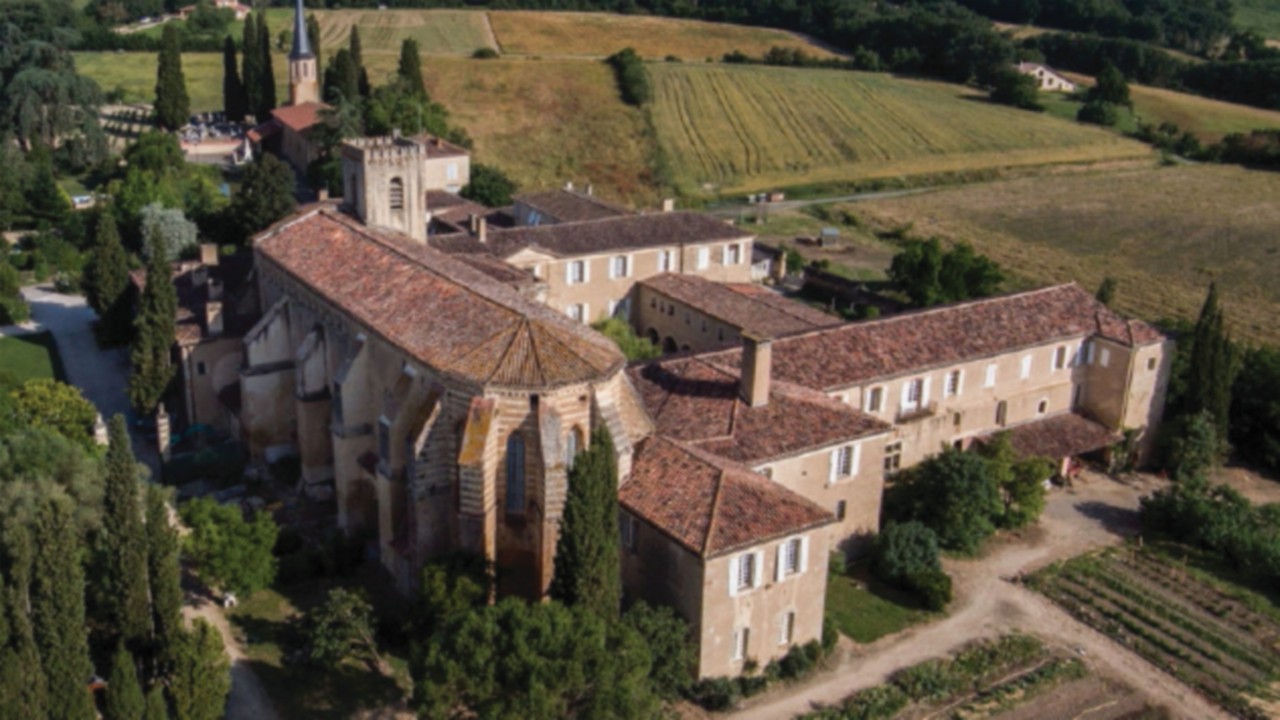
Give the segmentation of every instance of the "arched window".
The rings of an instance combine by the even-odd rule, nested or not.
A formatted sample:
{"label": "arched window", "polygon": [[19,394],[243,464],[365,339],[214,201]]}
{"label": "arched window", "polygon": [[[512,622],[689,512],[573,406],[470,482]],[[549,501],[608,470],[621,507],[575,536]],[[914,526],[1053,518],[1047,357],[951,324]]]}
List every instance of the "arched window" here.
{"label": "arched window", "polygon": [[578,428],[571,428],[567,435],[565,445],[565,457],[564,459],[566,470],[572,470],[577,456],[581,449],[581,441]]}
{"label": "arched window", "polygon": [[525,496],[526,485],[525,470],[525,446],[523,438],[517,433],[512,433],[509,437],[507,444],[506,489],[506,497],[505,506],[508,513],[523,513],[526,505]]}
{"label": "arched window", "polygon": [[390,180],[390,189],[389,193],[390,209],[395,210],[402,210],[404,207],[404,184],[402,179],[397,177]]}

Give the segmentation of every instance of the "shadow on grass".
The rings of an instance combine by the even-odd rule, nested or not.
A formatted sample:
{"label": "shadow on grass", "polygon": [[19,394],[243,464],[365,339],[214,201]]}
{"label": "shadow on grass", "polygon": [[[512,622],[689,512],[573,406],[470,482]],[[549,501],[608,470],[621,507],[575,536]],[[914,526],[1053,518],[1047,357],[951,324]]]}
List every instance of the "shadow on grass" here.
{"label": "shadow on grass", "polygon": [[915,596],[887,584],[872,576],[867,565],[863,564],[851,569],[847,575],[831,575],[828,583],[827,614],[842,633],[857,642],[866,644],[938,616],[924,609]]}
{"label": "shadow on grass", "polygon": [[285,662],[283,666],[259,660],[250,660],[245,663],[254,672],[272,700],[278,715],[289,720],[342,719],[351,717],[361,710],[372,710],[382,707],[396,705],[402,697],[402,691],[393,679],[367,669],[364,664],[349,661],[338,668],[331,669],[318,667],[304,662]]}

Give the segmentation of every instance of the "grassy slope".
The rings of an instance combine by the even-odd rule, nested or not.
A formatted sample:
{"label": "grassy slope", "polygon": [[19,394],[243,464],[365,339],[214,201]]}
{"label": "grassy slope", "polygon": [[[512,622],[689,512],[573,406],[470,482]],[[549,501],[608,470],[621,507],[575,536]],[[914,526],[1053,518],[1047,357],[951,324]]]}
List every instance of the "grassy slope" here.
{"label": "grassy slope", "polygon": [[13,337],[0,337],[0,369],[12,373],[20,380],[61,377],[62,373],[58,369],[57,349],[49,332]]}
{"label": "grassy slope", "polygon": [[1235,0],[1236,11],[1235,20],[1236,26],[1245,29],[1251,29],[1268,38],[1280,39],[1280,0]]}
{"label": "grassy slope", "polygon": [[[154,98],[156,55],[151,53],[134,53],[89,52],[75,54],[77,72],[94,80],[107,92],[119,88],[125,90],[125,101],[129,103],[151,103]],[[183,66],[193,113],[222,109],[222,55],[210,53],[184,53]],[[273,56],[273,69],[276,80],[278,97],[287,99],[287,58],[283,53]]]}
{"label": "grassy slope", "polygon": [[1038,284],[1075,280],[1091,290],[1107,275],[1119,279],[1118,306],[1123,310],[1152,320],[1172,316],[1195,317],[1210,279],[1219,280],[1229,315],[1237,335],[1250,340],[1280,342],[1280,325],[1274,321],[1280,310],[1280,244],[1274,231],[1280,224],[1280,174],[1245,170],[1239,167],[1206,165],[1115,172],[1036,177],[937,191],[907,198],[857,203],[852,211],[886,228],[914,223],[913,233],[966,240],[1016,273]]}
{"label": "grassy slope", "polygon": [[825,57],[832,54],[813,46],[788,33],[779,30],[686,20],[597,13],[490,12],[490,20],[503,52],[523,55],[603,57],[630,46],[644,57],[659,59],[672,55],[687,60],[718,59],[726,53],[736,50],[752,55],[762,55],[772,47],[802,48],[811,55]]}
{"label": "grassy slope", "polygon": [[1147,155],[1147,147],[1100,130],[986,103],[959,86],[864,73],[759,67],[659,64],[649,66],[655,89],[654,123],[676,175],[686,192],[706,183],[733,192],[790,184],[963,171],[996,167],[1102,160]]}

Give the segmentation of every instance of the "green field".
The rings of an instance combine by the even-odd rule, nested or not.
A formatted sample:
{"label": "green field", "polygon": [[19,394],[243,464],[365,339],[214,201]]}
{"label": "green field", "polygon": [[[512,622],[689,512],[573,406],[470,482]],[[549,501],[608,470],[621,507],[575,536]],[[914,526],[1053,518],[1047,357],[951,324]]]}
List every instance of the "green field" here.
{"label": "green field", "polygon": [[[75,52],[76,68],[79,73],[96,81],[104,92],[123,90],[125,103],[153,103],[156,78],[156,54],[149,53]],[[222,55],[208,53],[183,53],[183,68],[193,113],[220,110],[222,106]],[[273,56],[273,69],[276,80],[278,97],[287,98],[287,58],[283,53]]]}
{"label": "green field", "polygon": [[1280,39],[1280,0],[1235,0],[1234,4],[1236,8],[1235,23],[1238,28],[1253,30],[1267,38]]}
{"label": "green field", "polygon": [[1280,236],[1280,174],[1220,165],[1201,165],[1105,172],[1062,173],[939,190],[909,197],[852,204],[847,208],[875,228],[910,227],[913,235],[967,241],[1034,285],[1077,281],[1091,291],[1107,276],[1118,278],[1117,306],[1123,311],[1152,320],[1177,316],[1195,318],[1210,280],[1218,281],[1231,326],[1241,340],[1280,342],[1280,282]]}
{"label": "green field", "polygon": [[51,333],[42,332],[33,334],[13,337],[0,337],[0,371],[12,373],[21,381],[39,378],[62,378],[63,374],[57,349]]}
{"label": "green field", "polygon": [[865,73],[784,68],[650,64],[655,96],[651,116],[678,185],[686,192],[755,190],[797,184],[957,172],[1002,167],[1110,160],[1150,155],[1149,148],[1104,131],[987,103],[958,86]]}

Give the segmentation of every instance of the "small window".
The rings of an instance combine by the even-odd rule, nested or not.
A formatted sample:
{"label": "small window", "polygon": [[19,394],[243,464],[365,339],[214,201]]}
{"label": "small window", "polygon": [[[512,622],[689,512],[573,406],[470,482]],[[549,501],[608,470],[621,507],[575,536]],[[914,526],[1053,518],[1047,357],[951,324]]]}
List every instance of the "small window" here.
{"label": "small window", "polygon": [[884,465],[885,472],[893,472],[899,469],[901,464],[902,446],[902,441],[897,441],[886,445],[886,453]]}
{"label": "small window", "polygon": [[578,432],[575,428],[570,430],[566,437],[564,453],[564,462],[566,470],[572,470],[577,456],[579,452],[579,445]]}
{"label": "small window", "polygon": [[997,405],[995,421],[998,426],[1004,426],[1007,421],[1007,401],[1000,401]]}
{"label": "small window", "polygon": [[577,260],[569,263],[567,267],[567,280],[569,285],[580,284],[586,282],[586,266],[585,261]]}
{"label": "small window", "polygon": [[1067,365],[1068,351],[1065,346],[1061,346],[1056,349],[1054,357],[1054,370],[1061,370],[1066,369]]}
{"label": "small window", "polygon": [[726,265],[735,265],[741,263],[741,247],[737,244],[730,244],[725,246],[723,257],[723,263]]}
{"label": "small window", "polygon": [[853,446],[843,446],[836,451],[836,473],[837,477],[848,477],[854,474],[854,457]]}
{"label": "small window", "polygon": [[1104,347],[1101,351],[1099,355],[1099,364],[1103,367],[1107,367],[1109,366],[1111,354],[1109,349]]}
{"label": "small window", "polygon": [[384,417],[379,419],[377,441],[378,439],[378,453],[380,461],[385,464],[390,464],[390,420]]}
{"label": "small window", "polygon": [[506,489],[505,508],[508,513],[524,513],[526,504],[525,495],[526,486],[525,479],[525,445],[522,436],[517,433],[509,435],[507,445],[506,470]]}
{"label": "small window", "polygon": [[659,251],[658,260],[658,272],[671,272],[674,268],[674,255],[672,251],[668,250]]}
{"label": "small window", "polygon": [[881,411],[883,407],[883,403],[884,387],[878,386],[870,389],[868,392],[866,407],[867,412],[877,413]]}
{"label": "small window", "polygon": [[668,316],[674,316],[675,310],[675,306],[672,304],[667,306],[667,312]]}
{"label": "small window", "polygon": [[624,549],[634,552],[637,545],[636,537],[637,525],[635,518],[625,513],[620,513],[619,522],[621,537],[621,544]]}
{"label": "small window", "polygon": [[1039,415],[1043,415],[1047,413],[1049,405],[1048,399],[1041,399],[1037,406],[1037,412]]}
{"label": "small window", "polygon": [[1031,355],[1026,355],[1021,358],[1020,377],[1022,379],[1026,379],[1030,377],[1031,373],[1033,359]]}
{"label": "small window", "polygon": [[920,378],[916,378],[908,381],[906,389],[904,406],[905,405],[909,408],[917,408],[921,403],[923,398],[924,380]]}
{"label": "small window", "polygon": [[657,302],[656,298],[651,298],[651,302],[650,306],[652,310],[657,308]]}
{"label": "small window", "polygon": [[629,274],[629,258],[623,254],[619,256],[615,256],[611,259],[610,272],[611,278],[626,278]]}
{"label": "small window", "polygon": [[459,175],[457,163],[449,163],[446,167],[446,174],[447,180],[454,181],[452,180],[457,180]]}
{"label": "small window", "polygon": [[698,270],[704,270],[709,266],[710,254],[710,249],[706,247],[697,248],[697,257],[696,266]]}
{"label": "small window", "polygon": [[985,370],[984,387],[987,388],[995,387],[997,375],[997,364],[992,363],[987,365]]}
{"label": "small window", "polygon": [[1152,371],[1156,370],[1158,362],[1156,358],[1153,357],[1148,359],[1147,366],[1148,371]]}
{"label": "small window", "polygon": [[845,500],[841,500],[836,503],[835,514],[837,521],[842,521],[845,519],[847,511],[847,503]]}
{"label": "small window", "polygon": [[389,196],[390,210],[404,210],[404,184],[402,179],[397,177],[390,181]]}
{"label": "small window", "polygon": [[953,370],[947,374],[946,378],[945,393],[948,398],[960,395],[961,387],[962,371],[958,370]]}
{"label": "small window", "polygon": [[331,395],[331,407],[332,423],[336,428],[340,428],[344,426],[344,421],[342,393],[342,386],[340,382],[335,380],[332,384]]}
{"label": "small window", "polygon": [[567,309],[567,313],[569,317],[577,322],[581,323],[585,322],[586,313],[584,304],[578,303],[569,305]]}
{"label": "small window", "polygon": [[737,628],[734,633],[733,652],[732,660],[736,662],[744,660],[747,656],[749,640],[749,628]]}
{"label": "small window", "polygon": [[737,569],[736,588],[739,591],[749,590],[754,587],[757,569],[756,566],[756,555],[752,553],[744,553],[738,557]]}
{"label": "small window", "polygon": [[794,575],[800,573],[802,568],[801,558],[802,552],[802,538],[793,538],[786,541],[783,546],[782,558],[783,568],[782,573],[783,577]]}
{"label": "small window", "polygon": [[779,621],[779,645],[790,645],[793,641],[795,621],[795,614],[792,610],[781,614]]}
{"label": "small window", "polygon": [[203,362],[197,362],[197,375],[201,376],[205,375],[207,371],[206,364]]}
{"label": "small window", "polygon": [[724,328],[719,326],[718,331],[718,340],[722,341],[725,339]]}

